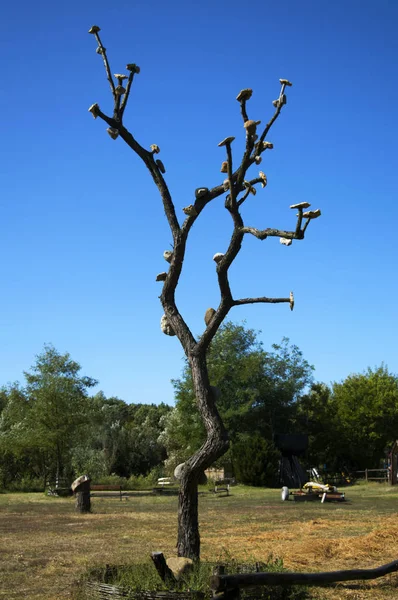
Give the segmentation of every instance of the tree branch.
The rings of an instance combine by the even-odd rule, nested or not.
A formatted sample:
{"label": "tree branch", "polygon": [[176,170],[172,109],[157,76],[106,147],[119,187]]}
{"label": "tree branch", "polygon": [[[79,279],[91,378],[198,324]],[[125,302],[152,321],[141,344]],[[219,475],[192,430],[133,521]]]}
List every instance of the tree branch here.
{"label": "tree branch", "polygon": [[232,164],[232,155],[231,144],[229,141],[226,145],[226,150],[228,159],[227,162],[227,170],[229,183],[229,187],[231,203],[231,207],[236,210],[236,191],[234,185],[233,179]]}
{"label": "tree branch", "polygon": [[244,304],[265,303],[270,303],[274,304],[279,303],[291,303],[291,301],[290,297],[288,298],[276,298],[262,297],[258,297],[256,298],[244,298],[236,300],[233,300],[233,306],[244,305]]}
{"label": "tree branch", "polygon": [[104,47],[102,43],[98,32],[99,32],[99,27],[97,31],[93,32],[97,41],[98,45],[98,47],[101,51],[98,53],[102,55],[102,56],[107,77],[112,93],[112,94],[115,99],[115,87],[111,73],[110,67],[107,56],[106,52],[106,48]]}
{"label": "tree branch", "polygon": [[242,115],[243,121],[244,123],[249,120],[248,117],[246,109],[246,101],[250,99],[252,95],[252,89],[248,88],[247,89],[241,90],[237,97],[236,96],[236,100],[240,102],[241,113]]}
{"label": "tree branch", "polygon": [[245,192],[244,196],[237,201],[237,206],[240,207],[245,201],[248,197],[251,191],[249,186]]}
{"label": "tree branch", "polygon": [[245,234],[250,234],[261,240],[263,240],[269,237],[282,237],[288,239],[304,239],[304,232],[302,229],[297,235],[295,231],[287,231],[269,228],[263,230],[259,230],[255,228],[251,227],[242,227],[241,231]]}
{"label": "tree branch", "polygon": [[261,154],[263,150],[262,146],[265,139],[269,131],[281,112],[282,108],[286,102],[286,98],[284,94],[285,88],[287,84],[291,86],[291,82],[286,82],[287,80],[281,80],[281,89],[280,94],[278,100],[274,102],[276,106],[276,110],[273,116],[267,124],[256,145],[256,154],[259,155]]}
{"label": "tree branch", "polygon": [[120,136],[125,142],[143,161],[150,172],[155,184],[158,188],[162,199],[165,212],[174,240],[180,231],[180,226],[175,212],[175,208],[167,185],[159,168],[154,159],[153,154],[140,145],[131,133],[118,121],[114,118],[109,117],[101,111],[99,107],[97,109],[97,115],[103,120],[112,128],[117,129]]}
{"label": "tree branch", "polygon": [[130,71],[129,77],[126,86],[126,91],[123,98],[120,109],[120,116],[122,119],[124,111],[126,107],[130,92],[135,73],[137,71]]}

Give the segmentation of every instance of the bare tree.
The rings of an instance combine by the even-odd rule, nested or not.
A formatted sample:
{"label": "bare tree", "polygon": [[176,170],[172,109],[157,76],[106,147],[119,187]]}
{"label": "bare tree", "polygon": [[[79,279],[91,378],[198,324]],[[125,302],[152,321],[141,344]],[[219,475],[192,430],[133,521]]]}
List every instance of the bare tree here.
{"label": "bare tree", "polygon": [[[195,189],[195,202],[184,208],[185,218],[181,225],[177,216],[171,195],[164,177],[165,169],[161,160],[156,158],[161,149],[154,143],[149,150],[143,147],[124,125],[123,118],[135,75],[141,71],[136,64],[130,63],[125,66],[130,75],[118,74],[112,76],[106,50],[101,41],[98,26],[92,26],[88,32],[94,35],[98,45],[96,52],[102,56],[113,99],[113,116],[107,116],[96,103],[89,108],[94,118],[99,117],[109,125],[107,132],[114,139],[120,136],[126,143],[142,160],[148,169],[159,191],[173,239],[173,251],[164,251],[164,258],[169,264],[168,271],[157,274],[157,281],[164,282],[160,298],[164,312],[161,322],[162,331],[168,335],[177,336],[185,352],[191,369],[197,404],[207,432],[207,439],[198,451],[186,461],[181,476],[178,515],[178,555],[198,560],[200,553],[200,540],[198,522],[198,480],[205,469],[226,452],[229,443],[228,436],[216,406],[218,390],[212,387],[209,378],[206,360],[207,350],[220,325],[233,306],[257,303],[288,303],[292,310],[294,305],[293,293],[283,298],[260,297],[234,298],[230,286],[228,277],[229,269],[240,250],[245,235],[252,235],[261,240],[271,237],[279,237],[281,243],[287,246],[294,240],[302,240],[310,221],[321,215],[320,210],[306,211],[310,205],[306,202],[290,206],[297,211],[297,222],[294,230],[287,231],[270,228],[261,230],[244,224],[240,209],[251,194],[256,195],[256,186],[266,187],[267,179],[262,170],[254,179],[245,179],[250,166],[261,164],[263,152],[274,147],[265,138],[286,103],[286,88],[292,85],[287,79],[280,79],[281,88],[278,98],[273,101],[275,112],[260,134],[258,134],[260,122],[249,119],[247,111],[247,102],[253,93],[251,89],[242,90],[237,97],[240,107],[246,138],[245,148],[239,166],[233,169],[232,146],[235,137],[228,137],[218,144],[227,153],[220,169],[225,175],[224,181],[211,189],[201,188]],[[225,252],[214,255],[221,301],[216,309],[210,308],[206,311],[205,320],[206,327],[199,339],[195,339],[176,304],[175,293],[183,265],[188,237],[193,225],[208,204],[226,193],[225,206],[231,217],[233,227],[229,245]]]}

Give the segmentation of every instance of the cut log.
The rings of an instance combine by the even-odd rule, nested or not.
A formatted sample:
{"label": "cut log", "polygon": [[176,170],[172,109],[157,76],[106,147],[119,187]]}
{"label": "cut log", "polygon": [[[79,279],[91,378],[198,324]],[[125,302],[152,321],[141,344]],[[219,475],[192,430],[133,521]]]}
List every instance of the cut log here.
{"label": "cut log", "polygon": [[154,552],[150,554],[159,575],[163,581],[168,583],[170,586],[174,586],[176,584],[176,580],[173,573],[167,564],[164,556],[162,552]]}
{"label": "cut log", "polygon": [[84,475],[75,480],[72,484],[72,490],[76,497],[75,508],[77,512],[82,513],[87,513],[91,511],[90,488],[90,478],[86,475]]}

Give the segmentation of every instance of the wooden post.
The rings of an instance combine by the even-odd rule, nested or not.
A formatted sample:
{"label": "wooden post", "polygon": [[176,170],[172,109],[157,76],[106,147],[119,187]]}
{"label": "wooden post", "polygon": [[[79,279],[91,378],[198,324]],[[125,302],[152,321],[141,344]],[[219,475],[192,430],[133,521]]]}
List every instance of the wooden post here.
{"label": "wooden post", "polygon": [[266,585],[279,585],[283,586],[296,585],[321,585],[327,583],[333,583],[345,581],[360,580],[369,580],[378,578],[398,571],[398,560],[372,569],[356,569],[341,571],[317,573],[301,573],[287,572],[277,573],[273,572],[251,573],[231,575],[213,575],[210,582],[210,586],[214,594],[224,593],[236,588]]}
{"label": "wooden post", "polygon": [[71,488],[76,497],[75,508],[77,512],[82,513],[87,513],[91,511],[90,486],[90,479],[88,475],[83,475],[75,480],[72,484]]}
{"label": "wooden post", "polygon": [[162,552],[152,552],[151,555],[152,560],[156,568],[158,573],[162,580],[172,586],[176,584],[176,580],[173,573],[167,564]]}
{"label": "wooden post", "polygon": [[367,483],[368,481],[368,469],[365,469],[365,479]]}
{"label": "wooden post", "polygon": [[[238,586],[230,586],[225,588],[222,592],[217,594],[213,592],[213,600],[239,600],[240,596],[240,590]],[[217,577],[222,576],[225,574],[225,565],[219,565],[213,568],[213,577],[219,578]]]}

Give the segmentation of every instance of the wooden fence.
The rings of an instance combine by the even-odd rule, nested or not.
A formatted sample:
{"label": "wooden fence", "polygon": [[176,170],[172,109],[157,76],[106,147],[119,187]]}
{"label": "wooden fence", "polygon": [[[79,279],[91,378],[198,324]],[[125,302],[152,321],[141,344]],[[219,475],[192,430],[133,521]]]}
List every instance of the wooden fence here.
{"label": "wooden fence", "polygon": [[271,572],[245,573],[230,575],[224,574],[224,568],[221,566],[217,568],[217,572],[211,579],[210,585],[214,597],[221,600],[235,600],[239,598],[241,588],[251,589],[262,586],[285,586],[298,585],[321,586],[338,582],[358,580],[372,580],[386,575],[398,571],[398,560],[392,562],[373,569],[357,569],[329,572],[307,573],[281,572],[283,573]]}
{"label": "wooden fence", "polygon": [[[360,471],[355,471],[354,473],[358,479],[364,479],[367,481],[374,481],[389,482],[389,470],[385,468],[386,469],[367,469]],[[362,474],[362,477],[357,476]],[[380,476],[372,475],[376,474]]]}

